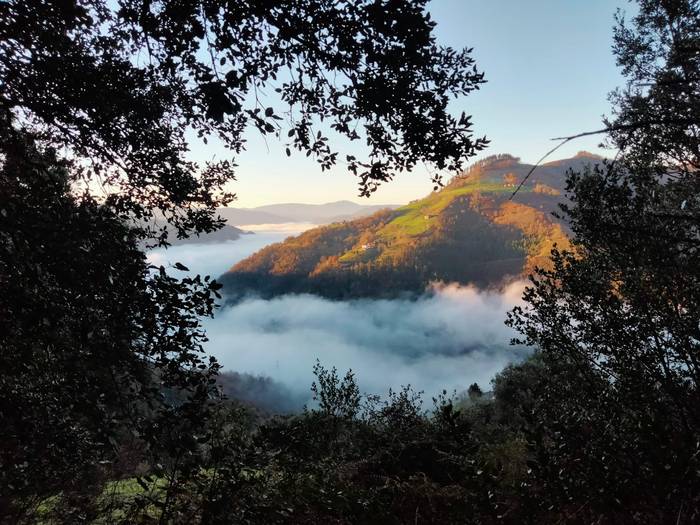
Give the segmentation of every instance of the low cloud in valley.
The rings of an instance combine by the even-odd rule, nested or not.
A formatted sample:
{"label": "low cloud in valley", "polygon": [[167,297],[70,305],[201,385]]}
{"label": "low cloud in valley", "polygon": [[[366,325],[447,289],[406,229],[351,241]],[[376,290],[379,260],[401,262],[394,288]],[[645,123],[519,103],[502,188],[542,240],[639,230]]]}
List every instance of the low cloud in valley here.
{"label": "low cloud in valley", "polygon": [[522,359],[528,351],[509,345],[513,332],[503,324],[505,313],[519,301],[523,285],[519,283],[510,286],[501,293],[479,291],[473,287],[445,286],[419,299],[332,301],[310,295],[291,295],[268,300],[252,298],[219,311],[216,318],[205,323],[209,340],[207,351],[216,356],[227,370],[266,376],[283,385],[297,396],[305,396],[313,379],[312,368],[317,358],[325,367],[335,366],[342,372],[353,369],[364,392],[383,394],[390,388],[395,389],[408,384],[424,392],[427,399],[444,389],[462,391],[475,381],[485,390],[493,376],[510,362]]}
{"label": "low cloud in valley", "polygon": [[[317,358],[326,367],[336,366],[342,374],[349,369],[353,370],[364,392],[382,394],[409,384],[416,390],[424,391],[426,400],[443,390],[461,392],[475,381],[486,391],[493,376],[509,363],[523,359],[530,351],[509,344],[514,332],[504,325],[505,313],[519,303],[524,284],[515,282],[502,291],[484,291],[452,284],[434,288],[431,293],[417,299],[332,301],[311,295],[289,295],[271,299],[249,298],[237,304],[219,309],[215,318],[204,321],[209,340],[205,349],[221,362],[225,370],[239,374],[230,378],[237,396],[241,397],[241,388],[252,391],[242,397],[251,402],[262,395],[244,386],[249,384],[265,391],[264,406],[276,405],[281,395],[288,400],[279,407],[299,406],[310,400],[310,385],[313,380],[312,368]],[[244,257],[272,242],[276,242],[305,228],[297,224],[259,227],[255,233],[226,243],[182,245],[151,252],[149,258],[153,263],[167,265],[181,262],[190,268],[190,272],[218,276]],[[252,379],[259,376],[271,379],[257,383]]]}

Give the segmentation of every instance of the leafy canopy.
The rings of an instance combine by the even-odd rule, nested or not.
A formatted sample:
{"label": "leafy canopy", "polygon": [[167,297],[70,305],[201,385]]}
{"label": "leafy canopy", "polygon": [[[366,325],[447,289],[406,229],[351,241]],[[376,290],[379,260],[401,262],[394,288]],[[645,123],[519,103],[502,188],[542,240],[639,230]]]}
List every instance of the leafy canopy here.
{"label": "leafy canopy", "polygon": [[[469,117],[450,115],[446,106],[452,97],[470,93],[484,81],[467,49],[459,51],[437,45],[433,31],[435,24],[425,10],[426,2],[304,0],[300,2],[203,0],[198,2],[122,0],[81,0],[57,3],[34,0],[4,2],[0,7],[0,109],[17,125],[39,130],[42,139],[84,160],[73,176],[76,180],[97,180],[114,191],[107,202],[117,209],[148,216],[153,208],[163,211],[182,233],[212,229],[216,224],[210,211],[233,197],[222,188],[234,177],[232,159],[198,165],[187,160],[188,130],[203,138],[217,136],[234,156],[245,147],[244,132],[250,125],[263,134],[286,138],[289,147],[314,157],[324,170],[338,162],[338,153],[329,145],[328,130],[351,140],[365,139],[368,150],[367,159],[346,158],[348,169],[360,177],[360,193],[366,195],[395,174],[424,161],[437,169],[459,170],[465,160],[486,145],[486,139],[473,139]],[[277,107],[266,106],[264,93],[274,91]]]}
{"label": "leafy canopy", "polygon": [[615,112],[609,124],[611,144],[619,150],[616,160],[570,175],[567,188],[571,203],[562,207],[574,234],[572,251],[553,251],[553,270],[539,270],[525,296],[527,308],[515,310],[510,321],[524,336],[524,342],[538,347],[554,381],[547,386],[540,409],[535,412],[538,442],[559,441],[559,449],[543,449],[534,470],[548,487],[543,505],[561,506],[575,493],[585,502],[578,515],[590,522],[602,516],[617,516],[620,521],[643,519],[662,521],[662,516],[673,516],[676,523],[696,522],[699,497],[700,389],[700,233],[700,177],[700,104],[700,4],[693,0],[642,1],[631,23],[620,16],[615,33],[615,53],[629,81],[625,89],[614,92]]}

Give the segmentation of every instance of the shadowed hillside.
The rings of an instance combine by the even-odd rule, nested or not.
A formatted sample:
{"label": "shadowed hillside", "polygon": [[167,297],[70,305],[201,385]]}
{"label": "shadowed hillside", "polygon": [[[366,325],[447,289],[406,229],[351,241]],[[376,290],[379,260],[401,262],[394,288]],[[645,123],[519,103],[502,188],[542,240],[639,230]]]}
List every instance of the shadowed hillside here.
{"label": "shadowed hillside", "polygon": [[265,248],[237,264],[221,278],[228,296],[234,298],[249,293],[271,296],[287,293],[311,293],[334,298],[393,296],[403,292],[422,292],[431,281],[472,283],[482,287],[498,286],[509,280],[526,275],[537,265],[544,265],[553,245],[567,245],[566,227],[550,214],[561,200],[566,171],[601,159],[583,152],[573,158],[549,163],[537,169],[513,200],[508,200],[515,187],[532,167],[509,155],[497,155],[478,162],[439,191],[394,210],[384,210],[366,218],[335,223],[312,230]]}

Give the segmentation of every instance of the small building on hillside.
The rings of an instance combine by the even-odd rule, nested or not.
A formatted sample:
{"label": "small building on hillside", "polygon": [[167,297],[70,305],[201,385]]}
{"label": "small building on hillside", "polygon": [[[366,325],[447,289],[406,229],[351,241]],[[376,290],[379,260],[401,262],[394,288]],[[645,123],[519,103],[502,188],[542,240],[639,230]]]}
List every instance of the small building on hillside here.
{"label": "small building on hillside", "polygon": [[518,176],[514,173],[511,172],[506,174],[503,177],[504,183],[504,187],[509,188],[515,187],[518,181]]}

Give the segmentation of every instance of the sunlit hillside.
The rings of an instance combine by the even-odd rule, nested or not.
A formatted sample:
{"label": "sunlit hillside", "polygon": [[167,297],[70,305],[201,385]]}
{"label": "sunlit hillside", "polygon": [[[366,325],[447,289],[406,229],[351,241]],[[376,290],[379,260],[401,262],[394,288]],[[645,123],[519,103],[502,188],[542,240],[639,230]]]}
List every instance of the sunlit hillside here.
{"label": "sunlit hillside", "polygon": [[573,158],[550,163],[538,168],[512,199],[513,191],[532,167],[509,155],[496,155],[476,163],[463,174],[454,178],[441,190],[394,210],[381,211],[367,218],[340,222],[314,229],[280,243],[269,246],[237,264],[221,278],[228,295],[233,298],[251,292],[267,296],[289,293],[312,293],[334,298],[390,296],[403,292],[421,292],[430,282],[441,281],[492,287],[527,274],[537,265],[545,265],[553,245],[567,246],[566,225],[551,215],[563,197],[563,186],[567,170],[598,161],[598,157],[583,152]]}

